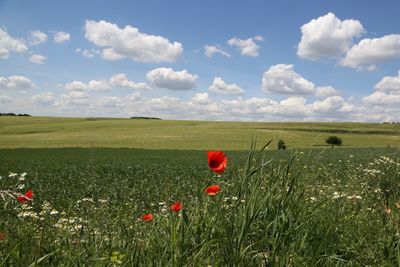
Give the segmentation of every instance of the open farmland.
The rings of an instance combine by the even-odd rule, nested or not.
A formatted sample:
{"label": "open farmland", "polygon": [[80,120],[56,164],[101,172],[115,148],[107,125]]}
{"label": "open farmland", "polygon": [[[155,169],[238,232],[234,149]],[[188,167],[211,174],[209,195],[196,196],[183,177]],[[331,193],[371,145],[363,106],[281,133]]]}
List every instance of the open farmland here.
{"label": "open farmland", "polygon": [[[391,266],[400,264],[400,162],[398,126],[378,124],[326,123],[244,123],[107,119],[9,118],[1,118],[0,177],[0,266],[79,266],[290,266]],[[225,171],[219,175],[211,170],[207,163],[207,149],[223,149],[228,157],[228,164]],[[344,147],[332,149],[324,144],[324,137],[338,134],[344,141]],[[275,150],[277,138],[284,139],[290,148],[282,151]],[[209,195],[204,189],[211,185],[221,188],[215,195]],[[257,152],[269,137],[275,139],[268,149]],[[259,140],[256,151],[249,150],[252,136]],[[184,206],[180,209],[172,208],[177,201]],[[160,136],[170,136],[169,142]]]}
{"label": "open farmland", "polygon": [[113,119],[33,117],[0,117],[0,148],[17,148],[28,147],[32,148],[47,147],[114,147],[160,149],[204,149],[247,150],[253,137],[259,140],[276,140],[283,139],[289,148],[326,147],[325,139],[331,135],[336,135],[343,139],[343,147],[383,147],[400,145],[400,124],[346,123],[271,123],[235,122],[181,121]]}

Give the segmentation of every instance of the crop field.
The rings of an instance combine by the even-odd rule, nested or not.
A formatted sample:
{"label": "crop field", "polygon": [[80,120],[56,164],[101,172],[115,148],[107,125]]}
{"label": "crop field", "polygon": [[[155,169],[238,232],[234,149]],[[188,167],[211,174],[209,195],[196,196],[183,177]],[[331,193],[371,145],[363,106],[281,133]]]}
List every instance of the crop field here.
{"label": "crop field", "polygon": [[[0,216],[0,265],[9,266],[125,266],[381,266],[392,266],[400,264],[400,162],[398,148],[338,148],[274,151],[268,150],[251,153],[247,151],[226,151],[227,166],[224,172],[218,174],[209,169],[206,151],[157,150],[98,148],[45,148],[39,149],[0,149],[0,188],[2,194]],[[211,185],[220,187],[220,191],[211,196],[204,190]],[[28,194],[30,188],[33,194]]]}
{"label": "crop field", "polygon": [[[399,126],[378,124],[324,123],[303,124],[150,121],[114,119],[106,120],[34,118],[0,118],[0,266],[396,266],[400,265],[400,173]],[[331,148],[324,144],[324,137],[335,134],[343,138],[344,146]],[[210,150],[223,150],[226,156],[214,159],[206,153]],[[285,150],[276,150],[277,138],[284,139],[289,148]],[[271,144],[264,146],[269,137],[275,138]],[[252,137],[257,137],[258,144],[251,143]],[[172,136],[167,142],[165,136]]]}
{"label": "crop field", "polygon": [[[32,148],[49,147],[112,147],[158,149],[192,149],[207,150],[212,149],[235,150],[247,150],[251,139],[256,138],[260,140],[276,140],[283,139],[289,148],[326,147],[325,139],[331,135],[337,135],[343,138],[343,147],[375,147],[400,146],[400,124],[354,123],[276,123],[185,121],[116,119],[88,118],[19,117],[2,117],[0,119],[0,148],[17,148],[28,147]],[[276,148],[276,144],[272,148]]]}

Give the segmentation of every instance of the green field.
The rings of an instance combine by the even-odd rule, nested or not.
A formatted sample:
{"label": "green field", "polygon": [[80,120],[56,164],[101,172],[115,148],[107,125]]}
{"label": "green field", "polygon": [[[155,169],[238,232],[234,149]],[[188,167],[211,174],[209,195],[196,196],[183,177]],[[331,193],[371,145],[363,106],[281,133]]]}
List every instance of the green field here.
{"label": "green field", "polygon": [[[195,149],[199,150],[212,149],[237,150],[247,150],[253,137],[263,141],[283,139],[289,148],[324,147],[326,138],[331,135],[336,135],[343,139],[343,147],[383,147],[400,145],[400,125],[364,123],[280,123],[226,122],[150,120],[84,118],[21,117],[0,117],[0,148],[18,148],[27,147],[32,148],[55,147],[114,147],[156,149]],[[275,144],[270,148],[276,148]]]}
{"label": "green field", "polygon": [[[114,119],[91,119],[0,117],[0,266],[400,266],[400,129],[398,125],[349,123],[248,123],[181,121],[161,121]],[[206,150],[223,149],[228,157],[228,167],[220,177],[208,168]],[[341,148],[331,148],[325,145],[325,137],[336,134],[345,142]],[[269,139],[274,139],[267,150],[249,153],[251,139],[257,137],[259,149]],[[203,191],[209,184],[219,185],[222,191],[212,198]],[[33,199],[23,203],[16,200],[30,188],[35,194]],[[170,205],[179,200],[184,208],[177,213],[171,211]],[[283,139],[290,149],[276,150],[277,139]],[[143,221],[142,216],[150,212],[155,218],[151,221]]]}
{"label": "green field", "polygon": [[[258,161],[255,153],[247,166],[247,151],[227,151],[228,168],[220,178],[208,169],[205,151],[157,150],[103,148],[44,148],[40,149],[0,149],[0,192],[4,197],[0,202],[0,266],[149,266],[394,266],[400,264],[400,212],[396,204],[400,199],[400,169],[399,148],[304,149],[297,151],[265,151]],[[35,194],[33,201],[23,204],[6,194],[6,190],[24,193],[31,187]],[[207,196],[203,191],[209,183],[221,185],[222,192],[214,197]],[[171,212],[169,206],[176,201],[181,201],[185,207],[178,213]],[[146,212],[154,215],[153,221],[146,222],[141,219]],[[21,172],[27,172],[24,182],[19,180]],[[19,174],[10,178],[9,172],[15,172]],[[258,168],[264,162],[264,167]]]}

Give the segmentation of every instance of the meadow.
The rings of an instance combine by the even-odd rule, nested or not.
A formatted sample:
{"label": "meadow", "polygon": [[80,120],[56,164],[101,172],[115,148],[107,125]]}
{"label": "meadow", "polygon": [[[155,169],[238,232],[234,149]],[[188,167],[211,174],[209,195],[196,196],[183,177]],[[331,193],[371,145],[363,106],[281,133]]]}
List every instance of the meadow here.
{"label": "meadow", "polygon": [[102,147],[127,148],[199,150],[219,149],[226,150],[248,150],[250,141],[253,137],[259,140],[276,140],[283,139],[289,148],[299,148],[326,147],[325,141],[328,136],[337,135],[343,139],[345,147],[378,147],[395,146],[400,144],[400,124],[364,123],[285,123],[229,122],[194,121],[150,120],[91,118],[22,117],[0,117],[0,148],[12,148],[69,147]]}
{"label": "meadow", "polygon": [[[85,119],[65,119],[78,121],[66,127],[48,121],[40,127],[40,118],[35,118],[35,124],[10,122],[1,118],[0,181],[0,266],[240,266],[400,266],[400,150],[396,125],[360,124],[284,124],[286,138],[279,135],[290,147],[286,150],[276,150],[276,139],[266,147],[270,131],[264,128],[279,130],[279,124],[184,122],[161,121],[165,127],[160,129],[160,121],[141,121],[109,120],[112,127],[100,126],[91,132]],[[153,149],[142,149],[151,143],[147,137],[125,140],[126,148],[117,137],[103,135],[114,131],[116,136],[128,136],[127,132],[137,134],[145,129],[148,134],[164,134],[193,133],[199,140],[182,139],[186,146],[173,147],[178,140],[167,142],[154,138]],[[227,157],[227,166],[223,173],[215,173],[207,162],[207,150],[223,149]],[[346,145],[341,148],[325,146],[320,136],[333,133],[341,137]],[[78,129],[84,140],[93,142],[90,148],[80,147],[79,138],[67,137]],[[212,185],[222,189],[213,196],[204,190]],[[225,126],[227,138],[232,144],[224,141],[221,132]],[[258,137],[258,144],[251,143],[251,135]],[[309,134],[312,141],[306,139],[294,141]],[[176,201],[184,206],[175,210]],[[229,126],[239,126],[235,133]],[[133,123],[123,131],[121,126]],[[56,134],[60,133],[59,139],[52,139]],[[34,195],[27,194],[31,188]]]}

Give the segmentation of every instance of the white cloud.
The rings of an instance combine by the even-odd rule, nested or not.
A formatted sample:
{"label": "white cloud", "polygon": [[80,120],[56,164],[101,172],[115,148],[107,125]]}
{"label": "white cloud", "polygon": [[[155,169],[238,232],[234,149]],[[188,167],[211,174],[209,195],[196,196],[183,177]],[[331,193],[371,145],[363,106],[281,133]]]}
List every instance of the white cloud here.
{"label": "white cloud", "polygon": [[400,104],[400,94],[388,94],[384,92],[374,92],[374,93],[370,95],[365,97],[362,99],[363,103],[371,105],[380,105],[384,106],[393,105],[399,106]]}
{"label": "white cloud", "polygon": [[122,107],[123,103],[123,101],[118,97],[111,96],[107,96],[99,99],[97,105],[103,108],[115,108]]}
{"label": "white cloud", "polygon": [[130,94],[125,97],[125,100],[129,101],[128,102],[129,105],[132,102],[136,102],[140,100],[141,98],[141,96],[139,92],[135,92],[131,94]]}
{"label": "white cloud", "polygon": [[54,94],[51,92],[46,92],[44,93],[32,96],[32,100],[36,103],[42,105],[52,105],[56,98]]}
{"label": "white cloud", "polygon": [[97,22],[95,21],[87,20],[85,26],[85,36],[88,40],[101,47],[105,47],[102,53],[103,58],[110,60],[116,60],[124,58],[129,58],[135,61],[155,63],[160,62],[173,62],[177,60],[181,57],[183,50],[182,45],[178,42],[171,43],[169,40],[161,36],[151,35],[145,33],[141,33],[138,29],[128,25],[123,28],[119,28],[118,25],[102,20]]}
{"label": "white cloud", "polygon": [[0,103],[6,104],[4,103],[10,103],[12,102],[12,98],[6,95],[0,95]]}
{"label": "white cloud", "polygon": [[312,108],[314,112],[321,113],[329,113],[340,110],[344,107],[345,103],[344,99],[342,97],[338,96],[330,96],[328,97],[322,101],[316,101],[312,104]]}
{"label": "white cloud", "polygon": [[339,93],[334,87],[330,86],[324,86],[320,87],[317,87],[316,90],[315,95],[318,97],[325,97],[339,95]]}
{"label": "white cloud", "polygon": [[313,60],[325,57],[336,57],[346,52],[352,44],[354,38],[358,37],[365,32],[365,31],[362,25],[358,20],[348,19],[342,21],[332,13],[328,13],[303,25],[301,28],[302,35],[300,43],[298,45],[297,55],[302,58]]}
{"label": "white cloud", "polygon": [[53,38],[54,42],[57,43],[62,43],[70,40],[70,34],[66,32],[60,31],[59,32],[55,32]]}
{"label": "white cloud", "polygon": [[101,51],[94,49],[89,49],[91,50],[78,48],[77,47],[76,52],[81,54],[85,57],[89,58],[93,58],[96,54],[97,55],[101,53]]}
{"label": "white cloud", "polygon": [[23,76],[9,76],[8,78],[4,77],[0,77],[0,89],[4,89],[21,90],[30,89],[35,87],[35,84],[29,79]]}
{"label": "white cloud", "polygon": [[4,59],[8,58],[11,51],[21,53],[28,51],[27,47],[22,39],[17,39],[10,36],[5,29],[0,28],[0,59]]}
{"label": "white cloud", "polygon": [[376,84],[374,88],[376,91],[385,92],[391,93],[400,94],[400,70],[398,73],[398,76],[386,76],[380,81]]}
{"label": "white cloud", "polygon": [[204,105],[210,103],[210,101],[209,96],[207,92],[202,92],[204,93],[198,93],[190,99],[190,102],[196,105]]}
{"label": "white cloud", "polygon": [[362,97],[362,102],[370,106],[372,105],[379,106],[396,106],[400,108],[400,70],[397,76],[386,76],[374,86],[375,92],[363,98]]}
{"label": "white cloud", "polygon": [[87,84],[81,81],[77,81],[75,80],[65,85],[64,88],[68,90],[79,91],[108,91],[112,88],[118,87],[121,88],[127,88],[144,90],[148,90],[150,89],[148,85],[144,83],[136,83],[128,79],[127,75],[123,73],[120,73],[113,76],[108,80],[90,80]]}
{"label": "white cloud", "polygon": [[359,69],[366,68],[369,70],[374,70],[377,64],[400,58],[400,34],[394,34],[390,35],[387,35],[380,38],[368,39],[362,39],[359,43],[352,46],[340,63],[343,66]]}
{"label": "white cloud", "polygon": [[290,97],[272,105],[265,107],[260,108],[258,111],[262,113],[273,114],[274,116],[278,116],[292,118],[298,118],[307,117],[312,115],[310,108],[306,104],[306,98],[299,96]]}
{"label": "white cloud", "polygon": [[211,58],[215,54],[219,54],[225,57],[229,58],[232,56],[220,47],[212,45],[205,45],[204,48],[204,53],[206,56]]}
{"label": "white cloud", "polygon": [[85,92],[79,91],[71,91],[67,93],[69,94],[64,94],[59,97],[54,103],[53,106],[58,107],[64,109],[73,109],[77,111],[76,107],[81,108],[86,108],[90,106],[90,102],[89,99],[90,95]]}
{"label": "white cloud", "polygon": [[176,98],[177,97],[161,96],[163,97],[156,98],[152,98],[145,101],[145,104],[150,106],[152,109],[160,111],[169,111],[174,110],[179,106],[181,102],[180,99]]}
{"label": "white cloud", "polygon": [[30,61],[38,64],[43,64],[46,59],[46,57],[42,55],[38,54],[34,54],[30,57]]}
{"label": "white cloud", "polygon": [[219,77],[215,77],[212,84],[209,88],[209,91],[213,93],[226,94],[236,94],[240,95],[244,94],[244,90],[241,87],[234,83],[232,84],[226,84],[224,80],[223,79]]}
{"label": "white cloud", "polygon": [[262,41],[262,37],[260,36],[255,36],[254,38],[242,39],[240,39],[236,37],[231,38],[227,43],[232,46],[236,46],[240,51],[241,55],[256,57],[259,55],[259,51],[260,47],[254,42],[257,41]]}
{"label": "white cloud", "polygon": [[315,85],[301,76],[293,70],[293,65],[282,64],[278,64],[270,67],[268,71],[264,72],[262,80],[262,88],[265,92],[282,94],[301,95],[307,94],[311,94],[315,92]]}
{"label": "white cloud", "polygon": [[123,73],[120,73],[115,75],[110,78],[110,82],[112,86],[126,88],[136,89],[143,90],[148,90],[151,88],[145,83],[136,83],[132,81],[128,80],[127,75]]}
{"label": "white cloud", "polygon": [[197,75],[191,74],[186,70],[179,71],[175,71],[170,68],[159,68],[149,71],[146,75],[147,80],[151,82],[155,87],[164,88],[174,90],[188,90],[194,88],[196,85],[196,81],[199,77]]}
{"label": "white cloud", "polygon": [[32,31],[30,32],[31,36],[29,42],[30,45],[37,45],[46,42],[48,37],[47,34],[44,33],[38,30],[36,31]]}
{"label": "white cloud", "polygon": [[111,88],[107,80],[94,80],[88,81],[90,82],[86,84],[80,81],[75,81],[75,80],[70,83],[68,83],[65,85],[65,89],[75,91],[83,91],[87,90],[100,91],[106,91],[110,89]]}

